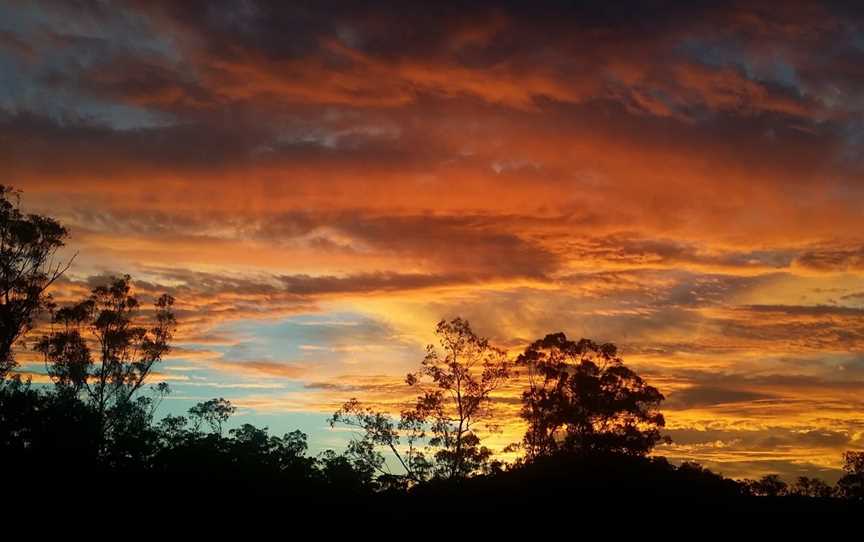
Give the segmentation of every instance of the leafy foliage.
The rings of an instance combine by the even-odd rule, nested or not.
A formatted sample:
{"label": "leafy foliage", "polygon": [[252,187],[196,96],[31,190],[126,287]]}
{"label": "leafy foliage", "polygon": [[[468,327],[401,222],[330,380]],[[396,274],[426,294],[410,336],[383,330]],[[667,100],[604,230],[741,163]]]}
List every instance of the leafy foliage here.
{"label": "leafy foliage", "polygon": [[[116,420],[123,419],[122,413],[128,410],[135,394],[144,386],[153,368],[170,350],[170,342],[177,324],[172,308],[175,299],[166,294],[155,300],[149,325],[139,319],[140,303],[132,293],[130,275],[110,279],[109,284],[96,287],[88,298],[76,304],[56,311],[52,319],[55,327],[38,342],[35,349],[43,354],[48,373],[58,385],[74,393],[83,390],[97,411],[103,433],[111,431]],[[93,360],[90,341],[94,343],[98,363]]]}
{"label": "leafy foliage", "polygon": [[646,455],[662,439],[661,432],[666,422],[658,407],[664,397],[657,389],[649,385],[617,356],[617,348],[611,344],[599,344],[589,340],[571,341],[562,333],[556,333],[534,342],[517,358],[517,364],[528,370],[528,387],[523,393],[522,417],[530,424],[523,440],[528,459],[561,452],[585,454],[594,453],[620,453],[630,455]]}
{"label": "leafy foliage", "polygon": [[490,419],[493,413],[491,395],[510,377],[510,365],[504,351],[491,345],[488,340],[475,334],[466,320],[457,318],[450,321],[441,320],[436,328],[440,349],[430,346],[418,372],[406,376],[406,382],[421,391],[413,410],[403,415],[403,419],[416,420],[428,425],[431,435],[429,445],[438,449],[435,455],[435,471],[438,476],[448,478],[463,478],[482,469],[493,455],[489,449],[480,445],[480,439],[474,428],[479,422]]}
{"label": "leafy foliage", "polygon": [[45,292],[68,268],[71,263],[54,262],[55,253],[63,246],[68,234],[67,229],[50,217],[32,214],[25,214],[20,210],[17,191],[7,186],[0,185],[0,378],[4,378],[16,365],[12,347],[19,338],[31,329],[35,317],[50,304],[50,296]]}
{"label": "leafy foliage", "polygon": [[[355,465],[361,465],[363,470],[376,473],[381,484],[389,488],[396,487],[406,487],[412,483],[418,483],[427,479],[431,471],[431,465],[418,445],[426,435],[422,421],[412,417],[409,411],[404,412],[399,420],[395,421],[391,416],[364,406],[355,399],[351,399],[338,411],[333,414],[329,421],[331,427],[339,423],[361,430],[359,438],[355,438],[348,443],[346,454]],[[379,448],[384,448],[391,452],[405,473],[393,473]]]}
{"label": "leafy foliage", "polygon": [[744,484],[750,494],[754,496],[771,497],[785,496],[788,492],[788,484],[784,481],[776,474],[768,474],[757,480],[745,480]]}
{"label": "leafy foliage", "polygon": [[797,478],[795,484],[787,490],[788,494],[801,497],[816,498],[820,498],[824,499],[833,497],[835,493],[835,489],[824,481],[816,478],[802,476]]}
{"label": "leafy foliage", "polygon": [[[504,351],[491,345],[488,340],[475,334],[466,320],[457,318],[450,321],[441,320],[436,327],[440,350],[431,344],[418,372],[406,375],[407,384],[421,391],[412,408],[403,410],[397,422],[386,414],[362,405],[354,398],[331,417],[331,425],[342,423],[362,430],[361,437],[349,444],[349,453],[359,461],[391,480],[402,476],[412,483],[424,481],[430,477],[460,479],[489,468],[492,452],[482,445],[475,429],[477,424],[492,415],[492,393],[510,377],[510,365]],[[404,471],[405,475],[395,475],[389,471],[384,457],[377,450],[378,446],[390,450]],[[425,452],[419,446],[425,441]]]}
{"label": "leafy foliage", "polygon": [[202,423],[206,423],[214,433],[222,434],[222,425],[236,412],[236,408],[228,401],[223,398],[218,398],[199,403],[189,410],[189,414],[193,417],[195,430],[198,430]]}
{"label": "leafy foliage", "polygon": [[[215,490],[237,487],[263,494],[370,493],[374,487],[371,473],[357,468],[347,456],[330,452],[317,457],[308,456],[307,436],[298,430],[280,436],[270,435],[267,429],[245,424],[233,429],[225,437],[217,431],[204,432],[190,422],[201,409],[201,403],[192,408],[188,416],[167,416],[156,423],[153,414],[153,397],[145,396],[126,403],[122,411],[115,413],[114,428],[104,441],[99,432],[99,413],[95,405],[60,388],[41,390],[19,379],[10,379],[0,383],[0,457],[16,466],[17,472],[33,477],[42,472],[49,474],[51,486],[104,491],[93,476],[102,475],[113,485],[134,474],[146,474],[178,484],[181,480],[194,482],[198,489],[211,487]],[[235,411],[229,402],[221,400],[222,412]],[[5,477],[8,482],[16,477],[13,472]],[[168,392],[163,387],[157,396]]]}
{"label": "leafy foliage", "polygon": [[849,451],[845,453],[843,458],[844,462],[843,467],[845,474],[838,482],[837,486],[839,494],[844,497],[860,501],[864,501],[864,452]]}

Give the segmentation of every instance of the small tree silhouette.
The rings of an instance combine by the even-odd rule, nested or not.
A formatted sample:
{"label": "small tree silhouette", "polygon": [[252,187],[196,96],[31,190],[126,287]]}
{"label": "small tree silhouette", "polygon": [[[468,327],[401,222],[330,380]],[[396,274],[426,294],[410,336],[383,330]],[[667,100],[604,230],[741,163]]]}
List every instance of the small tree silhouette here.
{"label": "small tree silhouette", "polygon": [[198,430],[204,422],[210,427],[211,431],[219,435],[222,435],[222,425],[236,412],[236,408],[227,400],[221,397],[198,403],[189,409],[189,413],[193,420],[194,430]]}
{"label": "small tree silhouette", "polygon": [[777,497],[787,495],[789,490],[788,484],[781,479],[778,474],[768,474],[757,480],[745,480],[744,484],[751,495],[766,497]]}

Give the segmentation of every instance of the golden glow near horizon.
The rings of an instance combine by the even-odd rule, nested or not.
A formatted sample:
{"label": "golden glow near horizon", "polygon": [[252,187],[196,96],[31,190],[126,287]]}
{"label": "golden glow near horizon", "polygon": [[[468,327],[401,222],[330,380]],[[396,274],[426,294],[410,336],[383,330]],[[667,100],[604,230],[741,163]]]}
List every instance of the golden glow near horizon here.
{"label": "golden glow near horizon", "polygon": [[[720,10],[690,7],[668,14],[642,9],[485,6],[359,8],[352,3],[243,2],[218,11],[195,2],[123,2],[111,5],[0,1],[0,181],[23,189],[25,208],[59,218],[73,231],[67,254],[78,253],[75,265],[54,295],[72,300],[109,273],[130,273],[144,296],[166,290],[177,297],[181,329],[176,351],[158,373],[176,389],[166,407],[182,410],[197,399],[226,396],[240,407],[240,417],[280,428],[302,423],[315,448],[342,443],[321,417],[351,395],[392,407],[409,398],[401,378],[419,363],[438,319],[459,316],[511,353],[551,331],[617,343],[625,360],[668,396],[664,409],[673,443],[658,450],[672,459],[693,459],[730,476],[755,476],[770,472],[836,477],[842,451],[864,447],[864,226],[861,20],[839,8],[742,4]],[[488,437],[498,449],[521,437],[514,406],[505,409],[504,432]],[[41,377],[38,360],[24,352],[22,371]]]}

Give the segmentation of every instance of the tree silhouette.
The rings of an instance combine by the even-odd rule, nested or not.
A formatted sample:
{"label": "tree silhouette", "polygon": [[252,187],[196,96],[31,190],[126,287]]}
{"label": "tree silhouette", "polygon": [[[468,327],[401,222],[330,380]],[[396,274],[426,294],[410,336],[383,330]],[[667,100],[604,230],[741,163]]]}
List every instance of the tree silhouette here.
{"label": "tree silhouette", "polygon": [[491,456],[491,451],[481,445],[475,430],[477,424],[491,415],[491,395],[511,374],[506,352],[491,345],[488,340],[475,334],[466,320],[457,318],[448,322],[442,319],[436,327],[440,351],[430,344],[419,371],[406,377],[406,382],[422,392],[409,416],[427,423],[433,436],[430,440],[431,445],[439,448],[435,455],[437,473],[443,477],[455,478],[464,477],[481,468]]}
{"label": "tree silhouette", "polygon": [[[227,484],[239,484],[243,489],[272,494],[366,493],[372,490],[371,473],[350,457],[332,452],[309,458],[305,433],[296,430],[279,437],[269,435],[267,429],[245,424],[223,437],[222,426],[236,409],[222,397],[196,404],[186,416],[167,416],[157,423],[154,416],[159,403],[170,391],[165,383],[153,386],[151,396],[141,394],[154,368],[170,349],[176,322],[172,309],[174,300],[166,294],[155,300],[153,310],[144,310],[133,294],[129,275],[111,279],[108,284],[93,289],[90,296],[78,303],[58,309],[45,290],[69,267],[52,261],[67,236],[66,230],[51,218],[20,213],[16,192],[0,185],[0,457],[7,468],[4,481],[9,488],[66,489],[82,496],[131,495],[127,490],[134,482],[136,495],[162,494],[166,486],[181,488],[189,477],[203,487],[224,490]],[[35,385],[10,371],[14,366],[13,346],[31,329],[40,310],[51,310],[51,325],[34,345],[42,355],[54,388]],[[199,430],[206,423],[211,433]]]}
{"label": "tree silhouette", "polygon": [[[419,445],[426,435],[423,421],[412,415],[410,410],[403,411],[398,422],[386,413],[378,412],[352,398],[330,417],[329,423],[332,427],[339,423],[361,430],[359,438],[354,438],[348,443],[346,455],[365,470],[377,473],[380,484],[389,487],[403,487],[426,480],[431,472],[432,467]],[[404,474],[393,473],[379,449],[384,448],[393,454],[403,470]]]}
{"label": "tree silhouette", "polygon": [[845,475],[838,481],[837,486],[840,495],[847,498],[857,500],[864,500],[864,452],[858,452],[850,451],[845,453],[843,457],[844,461],[843,468]]}
{"label": "tree silhouette", "polygon": [[788,494],[801,497],[820,498],[830,498],[834,496],[835,489],[822,480],[804,476],[799,476],[792,487],[788,489]]}
{"label": "tree silhouette", "polygon": [[[199,484],[215,484],[216,489],[223,490],[226,485],[240,484],[247,490],[269,493],[305,493],[311,491],[362,493],[372,490],[372,473],[360,468],[348,457],[329,450],[314,457],[307,456],[308,447],[306,434],[296,430],[285,434],[281,437],[270,435],[267,428],[259,428],[247,423],[232,429],[224,436],[220,430],[221,426],[236,410],[229,401],[221,398],[197,404],[188,410],[188,416],[166,416],[157,425],[158,449],[152,460],[152,471],[175,476],[197,475]],[[216,424],[209,433],[201,432],[200,427],[208,417]]]}
{"label": "tree silhouette", "polygon": [[768,474],[757,480],[744,480],[744,484],[747,488],[750,494],[755,496],[770,497],[777,497],[787,495],[789,490],[788,484],[781,479],[778,474]]}
{"label": "tree silhouette", "polygon": [[92,316],[92,305],[88,303],[80,303],[73,306],[61,308],[52,314],[52,326],[56,326],[49,334],[42,337],[37,343],[35,349],[43,354],[47,371],[57,387],[76,395],[80,392],[87,382],[93,365],[91,350],[81,331]]}
{"label": "tree silhouette", "polygon": [[236,408],[227,400],[223,398],[220,398],[198,403],[188,410],[194,421],[194,428],[197,432],[202,423],[206,423],[214,433],[222,435],[222,425],[236,412]]}
{"label": "tree silhouette", "polygon": [[353,493],[359,493],[373,486],[372,481],[375,473],[366,463],[352,461],[350,457],[337,453],[332,450],[326,450],[317,456],[317,461],[323,480],[328,486]]}
{"label": "tree silhouette", "polygon": [[[430,476],[454,479],[463,478],[484,469],[493,453],[481,444],[475,426],[491,414],[491,394],[506,381],[510,374],[510,367],[505,352],[491,345],[488,340],[475,334],[466,320],[457,318],[450,321],[441,320],[436,327],[440,350],[431,344],[418,372],[407,374],[406,382],[421,392],[412,408],[404,410],[397,422],[386,414],[364,406],[354,399],[346,403],[330,420],[331,424],[341,423],[362,429],[362,437],[349,444],[349,454],[387,478],[394,478],[377,447],[383,447],[392,452],[411,482],[419,482]],[[430,453],[424,453],[418,445],[425,440]]]}
{"label": "tree silhouette", "polygon": [[[15,487],[7,480],[18,472],[35,473],[49,465],[58,480],[75,477],[78,473],[94,469],[98,460],[98,428],[93,410],[76,396],[58,389],[51,392],[34,386],[16,376],[0,382],[0,457],[4,466],[7,487]],[[29,470],[29,466],[35,467],[33,471]]]}
{"label": "tree silhouette", "polygon": [[71,262],[54,262],[56,251],[63,246],[68,234],[67,229],[51,218],[33,214],[23,214],[19,207],[18,192],[7,186],[0,185],[0,379],[4,378],[15,365],[13,346],[18,339],[32,327],[33,319],[50,303],[50,297],[46,293],[47,288],[67,270]]}
{"label": "tree silhouette", "polygon": [[[107,433],[121,416],[133,412],[132,398],[145,384],[154,367],[170,349],[170,342],[177,324],[172,309],[174,299],[165,293],[155,301],[149,325],[139,317],[140,305],[138,299],[132,295],[130,276],[126,276],[110,279],[109,284],[94,288],[88,298],[75,305],[58,310],[52,319],[55,327],[38,342],[36,349],[42,353],[50,375],[59,386],[75,391],[84,390],[97,412],[102,434]],[[97,363],[93,360],[88,339],[95,343]]]}
{"label": "tree silhouette", "polygon": [[576,342],[568,340],[563,333],[556,333],[534,342],[517,359],[517,364],[526,367],[528,372],[528,389],[523,392],[523,407],[521,413],[529,426],[523,440],[528,459],[560,452],[587,454],[592,453],[621,453],[629,455],[645,455],[662,439],[660,432],[665,423],[663,416],[657,409],[664,397],[657,389],[645,383],[641,377],[622,363],[613,344],[601,344],[585,339]]}

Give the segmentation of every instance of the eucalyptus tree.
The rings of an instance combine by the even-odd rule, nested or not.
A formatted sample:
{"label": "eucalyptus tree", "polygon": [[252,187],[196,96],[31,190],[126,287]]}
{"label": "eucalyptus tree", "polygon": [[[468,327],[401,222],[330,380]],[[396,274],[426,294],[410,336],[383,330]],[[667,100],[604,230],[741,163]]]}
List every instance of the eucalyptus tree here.
{"label": "eucalyptus tree", "polygon": [[620,453],[630,455],[645,455],[664,439],[660,433],[666,422],[658,407],[665,397],[654,387],[649,385],[634,371],[626,366],[617,354],[617,348],[611,343],[600,344],[587,339],[571,342],[564,333],[554,333],[532,343],[517,359],[517,365],[526,369],[528,384],[523,394],[522,416],[529,425],[522,442],[528,459],[559,453]]}
{"label": "eucalyptus tree", "polygon": [[16,365],[13,347],[20,338],[32,328],[34,320],[50,303],[51,297],[46,291],[69,267],[71,261],[56,260],[57,251],[63,247],[68,236],[68,230],[53,218],[34,214],[25,214],[20,207],[20,193],[11,187],[0,185],[0,379],[4,379]]}
{"label": "eucalyptus tree", "polygon": [[[349,444],[348,455],[378,472],[386,479],[408,483],[417,483],[432,477],[451,479],[463,478],[487,468],[492,455],[491,450],[481,444],[477,426],[491,419],[493,412],[493,392],[501,387],[511,375],[511,367],[505,352],[474,332],[466,320],[456,318],[450,321],[441,320],[435,328],[439,346],[429,345],[419,370],[406,376],[406,383],[420,392],[414,402],[401,412],[398,419],[352,399],[331,417],[331,426],[340,423],[360,429],[360,437]],[[391,452],[404,474],[392,474],[383,455],[381,449]]]}
{"label": "eucalyptus tree", "polygon": [[[48,373],[59,387],[83,393],[96,412],[102,435],[109,433],[123,414],[133,411],[135,395],[145,386],[155,367],[170,350],[177,322],[173,310],[174,299],[165,293],[154,300],[152,309],[142,316],[141,304],[132,291],[131,276],[112,277],[107,284],[95,287],[87,298],[75,304],[55,311],[52,321],[54,327],[39,340],[35,349],[43,354]],[[137,400],[140,406],[154,410],[157,403]],[[160,397],[167,392],[167,386],[162,385],[154,389]]]}

